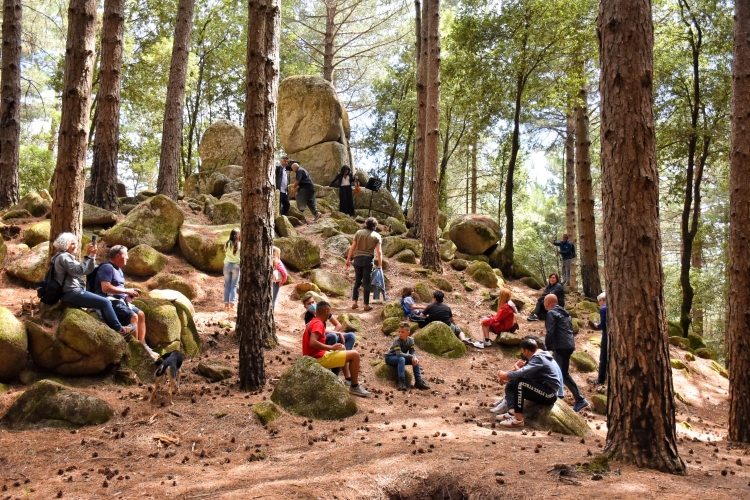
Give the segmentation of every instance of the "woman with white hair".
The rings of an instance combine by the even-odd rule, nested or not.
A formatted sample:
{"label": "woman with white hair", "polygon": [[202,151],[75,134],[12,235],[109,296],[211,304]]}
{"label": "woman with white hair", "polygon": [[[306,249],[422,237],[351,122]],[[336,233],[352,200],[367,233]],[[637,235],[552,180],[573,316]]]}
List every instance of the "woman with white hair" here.
{"label": "woman with white hair", "polygon": [[76,261],[76,256],[79,244],[76,236],[67,232],[59,235],[53,243],[53,247],[56,251],[52,259],[54,266],[54,279],[63,285],[63,292],[62,301],[76,306],[100,310],[108,326],[123,335],[132,334],[136,331],[135,325],[129,325],[123,326],[119,321],[115,313],[111,302],[106,298],[87,291],[83,277],[93,272],[96,266],[95,258],[97,251],[93,244],[89,244],[86,250],[86,254],[81,262]]}

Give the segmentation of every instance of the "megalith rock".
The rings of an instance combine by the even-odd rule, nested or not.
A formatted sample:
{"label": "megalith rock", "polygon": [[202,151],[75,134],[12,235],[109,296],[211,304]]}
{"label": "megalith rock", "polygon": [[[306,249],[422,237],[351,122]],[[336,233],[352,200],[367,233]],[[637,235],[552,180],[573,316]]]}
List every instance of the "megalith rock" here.
{"label": "megalith rock", "polygon": [[104,209],[85,203],[84,204],[82,224],[84,226],[108,226],[114,224],[116,221],[116,214]]}
{"label": "megalith rock", "polygon": [[243,158],[244,136],[244,129],[240,126],[228,120],[221,119],[212,123],[203,134],[198,148],[198,152],[201,159],[201,171],[211,171],[229,165],[241,165]]}
{"label": "megalith rock", "polygon": [[23,197],[18,203],[10,208],[10,211],[21,210],[26,210],[32,217],[41,217],[51,210],[51,201],[37,192],[32,192]]}
{"label": "megalith rock", "polygon": [[241,166],[237,165],[228,165],[212,170],[206,170],[190,175],[185,181],[183,188],[184,195],[188,198],[195,198],[202,194],[212,195],[218,198],[227,192],[226,187],[228,184],[241,178],[243,174],[243,170]]}
{"label": "megalith rock", "polygon": [[145,298],[139,298],[132,303],[144,312],[146,319],[146,338],[147,344],[157,351],[161,352],[173,350],[174,345],[176,342],[178,349],[182,331],[182,326],[175,307],[171,302],[164,300]]}
{"label": "megalith rock", "polygon": [[167,257],[146,244],[142,244],[128,250],[128,254],[129,258],[127,263],[124,267],[125,274],[143,277],[150,277],[160,272],[167,264]]}
{"label": "megalith rock", "polygon": [[474,261],[466,268],[466,272],[477,282],[489,288],[498,288],[498,278],[493,269],[487,263],[480,261]]}
{"label": "megalith rock", "polygon": [[343,109],[333,85],[322,78],[313,76],[292,76],[285,79],[279,84],[278,101],[278,130],[284,150],[290,155],[324,142],[342,142],[343,122]]}
{"label": "megalith rock", "polygon": [[141,244],[146,244],[160,252],[167,252],[171,250],[177,241],[178,231],[185,217],[176,202],[163,195],[157,195],[148,199],[137,206],[120,222],[108,230],[103,238],[106,243],[113,245],[121,244],[131,248]]}
{"label": "megalith rock", "polygon": [[222,273],[225,254],[224,245],[228,240],[232,229],[239,228],[238,224],[211,226],[184,224],[179,231],[179,245],[185,259],[195,267],[205,272]]}
{"label": "megalith rock", "polygon": [[320,265],[320,248],[305,237],[287,237],[285,238],[276,238],[273,244],[281,249],[281,261],[293,271],[304,271]]}
{"label": "megalith rock", "polygon": [[302,167],[308,171],[314,183],[325,186],[329,184],[339,172],[342,166],[349,163],[348,158],[347,151],[344,145],[338,142],[324,142],[293,153],[293,160],[298,161]]}
{"label": "megalith rock", "polygon": [[488,216],[475,214],[467,214],[458,217],[451,222],[449,232],[450,240],[454,242],[459,252],[472,255],[483,253],[497,243],[500,236],[500,228],[498,224]]}
{"label": "megalith rock", "polygon": [[4,307],[0,306],[0,382],[8,382],[15,379],[24,367],[27,359],[27,351],[28,343],[26,331],[24,325],[15,317],[13,313]]}
{"label": "megalith rock", "polygon": [[50,238],[50,221],[49,219],[33,224],[26,229],[23,233],[24,243],[30,247],[33,247],[43,242],[48,242]]}
{"label": "megalith rock", "polygon": [[38,282],[43,279],[48,267],[48,258],[49,246],[48,242],[42,242],[22,254],[6,266],[6,270],[7,274],[33,284]]}
{"label": "megalith rock", "polygon": [[452,358],[458,358],[466,355],[467,351],[465,344],[457,338],[449,326],[439,321],[428,324],[413,336],[417,348],[423,351],[439,357]]}
{"label": "megalith rock", "polygon": [[385,219],[389,216],[403,222],[404,220],[403,210],[390,192],[386,189],[382,188],[378,191],[374,193],[362,185],[361,193],[353,195],[355,209],[359,209],[368,210],[370,206],[370,198],[372,193],[372,207],[373,215],[381,213]]}
{"label": "megalith rock", "polygon": [[[198,295],[198,289],[183,277],[168,273],[162,273],[149,280],[147,287],[151,290],[174,290],[181,293],[183,295],[189,300],[195,299]],[[167,297],[158,297],[162,299]],[[169,300],[174,300],[170,298]]]}
{"label": "megalith rock", "polygon": [[320,269],[316,269],[310,273],[310,279],[314,284],[318,286],[320,290],[328,295],[342,297],[347,295],[351,288],[351,284],[349,282],[344,276]]}

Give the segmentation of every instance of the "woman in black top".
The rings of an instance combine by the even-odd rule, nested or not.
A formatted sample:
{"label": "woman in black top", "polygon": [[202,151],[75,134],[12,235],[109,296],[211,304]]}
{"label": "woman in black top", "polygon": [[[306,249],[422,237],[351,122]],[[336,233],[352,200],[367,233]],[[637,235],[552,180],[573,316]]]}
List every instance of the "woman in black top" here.
{"label": "woman in black top", "polygon": [[546,317],[546,310],[544,307],[544,299],[548,294],[553,294],[557,297],[559,305],[564,308],[565,304],[564,294],[564,290],[563,286],[560,282],[559,277],[556,273],[551,273],[548,278],[548,285],[544,290],[541,297],[538,300],[534,312],[526,319],[529,321],[535,321],[544,320]]}
{"label": "woman in black top", "polygon": [[347,165],[343,165],[339,173],[331,182],[328,187],[330,188],[334,187],[339,188],[339,211],[353,217],[355,214],[352,189],[360,184],[353,175],[349,166]]}

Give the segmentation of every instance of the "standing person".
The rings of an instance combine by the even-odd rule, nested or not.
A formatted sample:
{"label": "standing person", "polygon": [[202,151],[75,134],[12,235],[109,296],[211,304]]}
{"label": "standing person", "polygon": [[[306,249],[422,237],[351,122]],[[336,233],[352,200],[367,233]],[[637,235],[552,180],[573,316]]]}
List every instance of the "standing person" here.
{"label": "standing person", "polygon": [[343,165],[338,175],[334,178],[326,189],[339,188],[339,211],[353,217],[355,216],[355,211],[353,197],[353,187],[359,186],[359,182],[353,175],[349,166],[347,165]]}
{"label": "standing person", "polygon": [[315,222],[323,215],[317,208],[317,203],[315,193],[315,186],[307,170],[303,168],[296,162],[292,162],[291,169],[295,174],[295,181],[289,195],[295,195],[296,204],[299,211],[303,213],[307,205],[314,217]]}
{"label": "standing person", "polygon": [[600,321],[598,324],[591,321],[589,322],[590,326],[596,330],[601,330],[602,334],[600,346],[600,353],[598,374],[598,378],[590,378],[589,382],[598,385],[604,385],[607,379],[608,349],[607,315],[606,293],[602,292],[597,298],[598,303],[600,307]]}
{"label": "standing person", "polygon": [[547,310],[545,343],[547,348],[552,351],[554,358],[562,372],[564,385],[570,390],[575,400],[573,411],[578,412],[590,405],[583,395],[576,383],[569,373],[570,358],[575,349],[575,344],[570,314],[558,304],[557,297],[553,294],[545,296],[544,305]]}
{"label": "standing person", "polygon": [[68,232],[60,234],[53,243],[53,248],[58,252],[51,258],[54,268],[54,279],[63,285],[61,301],[80,307],[98,309],[109,327],[123,335],[131,335],[136,332],[136,328],[133,324],[122,325],[116,315],[111,302],[105,298],[87,291],[83,278],[94,271],[96,265],[95,258],[97,251],[93,244],[87,245],[86,254],[80,263],[74,258],[77,253],[79,244],[76,236]]}
{"label": "standing person", "polygon": [[353,265],[355,272],[355,280],[352,293],[352,309],[358,309],[359,289],[362,285],[364,289],[364,311],[369,311],[372,309],[369,305],[370,295],[370,282],[375,256],[378,259],[377,268],[382,270],[382,265],[383,259],[381,245],[382,240],[380,234],[376,232],[377,224],[377,220],[373,217],[369,217],[365,223],[365,228],[357,231],[351,246],[349,250],[345,266]]}
{"label": "standing person", "polygon": [[287,169],[289,161],[289,157],[285,155],[280,158],[280,163],[276,165],[275,172],[275,183],[276,189],[278,189],[280,193],[280,215],[287,215],[290,208],[290,204],[288,192],[288,180]]}
{"label": "standing person", "polygon": [[484,349],[484,343],[480,341],[475,342],[465,334],[455,322],[450,307],[443,303],[444,297],[444,292],[437,290],[433,292],[432,303],[423,310],[419,315],[426,318],[425,325],[436,321],[440,321],[450,327],[453,332],[462,342],[473,346],[478,349]]}
{"label": "standing person", "polygon": [[494,333],[498,335],[503,332],[508,332],[515,333],[519,327],[515,320],[515,311],[510,302],[511,292],[507,287],[500,290],[498,301],[498,310],[496,315],[489,317],[482,318],[481,325],[484,336],[484,347],[489,347],[492,345],[489,336],[490,332]]}
{"label": "standing person", "polygon": [[551,241],[554,245],[559,247],[559,253],[562,259],[562,272],[563,276],[562,283],[563,286],[570,286],[570,281],[571,267],[572,261],[576,256],[575,245],[569,241],[569,234],[562,234],[562,241],[556,241],[556,238]]}
{"label": "standing person", "polygon": [[406,391],[408,388],[405,381],[405,365],[410,364],[414,373],[415,383],[414,387],[420,390],[429,390],[429,386],[423,381],[421,374],[420,362],[416,355],[413,338],[410,335],[410,326],[409,322],[401,322],[399,325],[398,335],[394,340],[391,346],[384,356],[386,364],[397,367],[398,383],[398,390]]}
{"label": "standing person", "polygon": [[237,288],[239,277],[240,255],[240,239],[239,241],[240,232],[238,228],[234,228],[231,232],[229,238],[224,246],[225,254],[223,271],[224,277],[224,306],[225,310],[230,310],[235,308]]}
{"label": "standing person", "polygon": [[273,246],[272,253],[273,251],[273,309],[275,310],[276,303],[280,286],[286,282],[288,278],[288,273],[280,258],[280,253],[281,251],[279,247]]}
{"label": "standing person", "polygon": [[559,276],[555,273],[551,273],[548,278],[548,284],[544,289],[542,294],[537,301],[534,311],[527,319],[527,321],[535,321],[544,320],[546,316],[546,311],[544,305],[545,297],[551,294],[555,295],[558,301],[558,304],[563,308],[565,304],[564,291],[563,285],[560,282]]}

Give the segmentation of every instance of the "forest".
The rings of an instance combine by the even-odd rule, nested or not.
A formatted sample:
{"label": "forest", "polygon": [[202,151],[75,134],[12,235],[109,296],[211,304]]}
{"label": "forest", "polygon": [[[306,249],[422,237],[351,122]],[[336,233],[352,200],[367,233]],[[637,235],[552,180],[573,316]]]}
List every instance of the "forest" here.
{"label": "forest", "polygon": [[[268,497],[319,498],[333,471],[312,474],[294,461],[336,452],[335,472],[350,464],[361,478],[342,483],[338,498],[500,498],[549,493],[535,479],[554,482],[557,496],[598,495],[608,487],[616,498],[682,496],[696,490],[709,498],[747,496],[750,478],[742,463],[750,442],[750,160],[750,0],[414,0],[247,0],[3,0],[0,125],[0,352],[0,415],[9,432],[0,433],[0,482],[4,492],[93,498],[101,495],[79,481],[100,474],[126,498],[141,496],[117,468],[174,486],[172,497],[239,498],[269,483]],[[142,344],[117,338],[104,354],[78,347],[64,331],[98,331],[70,307],[40,305],[34,294],[64,233],[75,235],[82,253],[92,241],[100,263],[115,245],[125,245],[132,263],[122,267],[145,318],[143,346],[163,356],[175,349],[185,354],[184,387],[172,405],[147,406],[155,376],[149,360],[135,361]],[[583,413],[559,401],[552,408],[562,413],[533,419],[532,431],[507,435],[486,414],[491,393],[504,394],[496,373],[519,359],[521,336],[545,333],[545,322],[533,323],[533,306],[566,271],[559,243],[565,234],[576,250],[564,289],[577,346],[593,366],[571,359],[573,379],[590,395]],[[401,415],[381,357],[405,317],[398,303],[403,286],[428,305],[439,288],[469,339],[481,336],[480,318],[499,310],[504,289],[511,293],[521,334],[479,351],[429,352],[425,331],[413,335],[418,349],[426,350],[428,393],[409,392]],[[302,367],[300,300],[311,291],[356,338],[365,381],[374,398],[353,403],[354,413],[308,414],[278,392]],[[14,407],[39,384],[48,381],[101,398],[113,416],[94,424],[73,422],[81,440],[43,424],[12,428]],[[349,310],[352,281],[359,287],[346,255],[370,214],[376,217],[388,298],[361,312]],[[322,220],[291,199],[296,170],[289,172],[291,211],[280,208],[280,160],[287,156],[310,172]],[[240,230],[236,310],[220,309],[229,234]],[[357,185],[349,215],[333,178],[347,164]],[[410,472],[404,485],[378,468],[391,462]],[[280,286],[273,273],[278,259],[290,270],[288,286]],[[23,434],[33,445],[10,452],[10,441]],[[601,364],[607,384],[584,381]],[[112,463],[88,467],[93,448]],[[22,470],[20,460],[35,447],[42,451]],[[492,478],[458,479],[481,469]],[[517,438],[546,437],[518,448]],[[226,479],[255,472],[258,481]],[[70,460],[57,460],[53,448],[64,449]],[[272,464],[290,468],[277,477]],[[361,447],[376,446],[367,459]]]}

